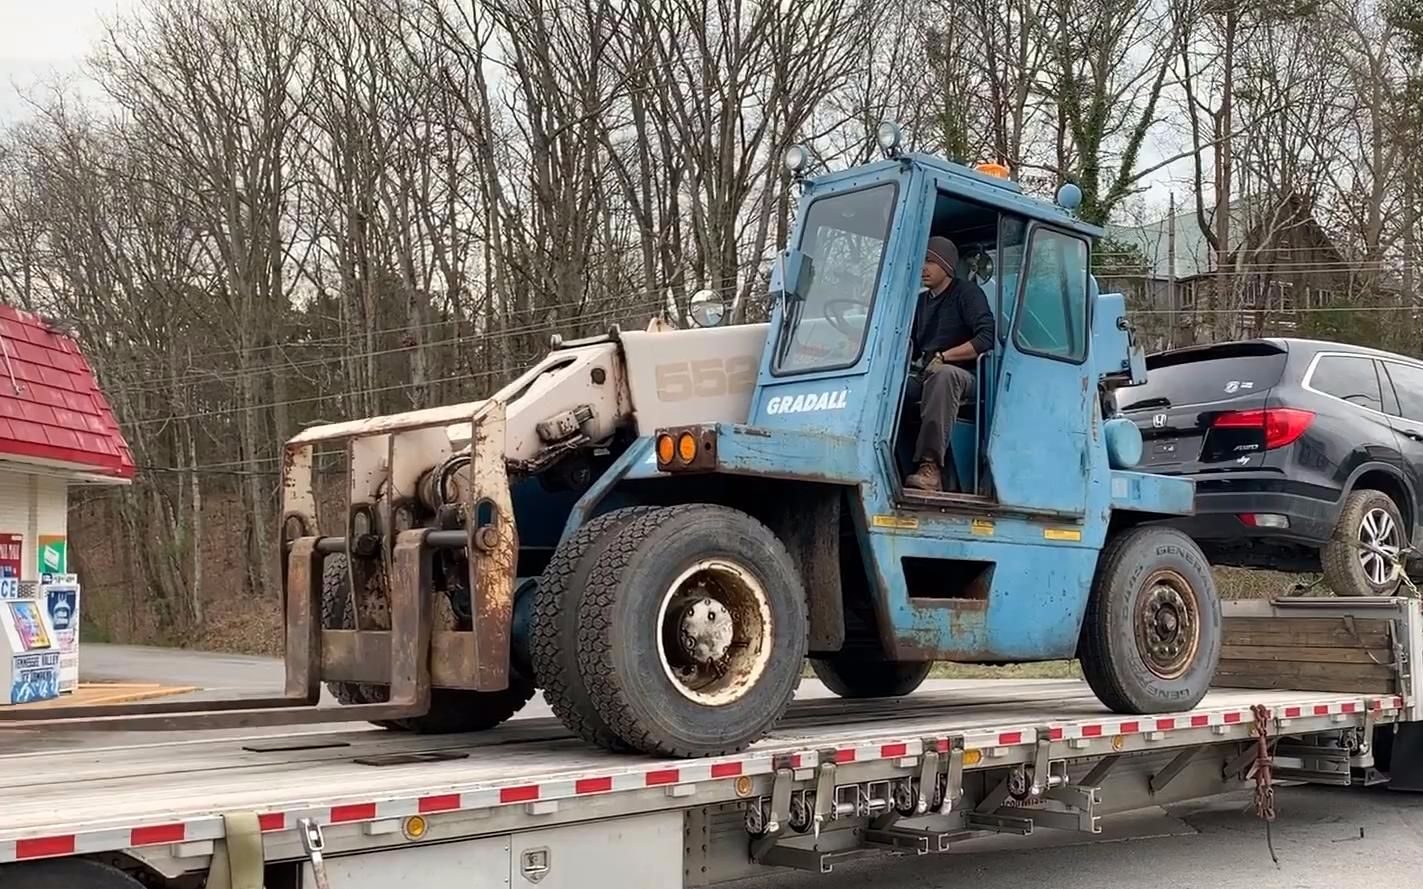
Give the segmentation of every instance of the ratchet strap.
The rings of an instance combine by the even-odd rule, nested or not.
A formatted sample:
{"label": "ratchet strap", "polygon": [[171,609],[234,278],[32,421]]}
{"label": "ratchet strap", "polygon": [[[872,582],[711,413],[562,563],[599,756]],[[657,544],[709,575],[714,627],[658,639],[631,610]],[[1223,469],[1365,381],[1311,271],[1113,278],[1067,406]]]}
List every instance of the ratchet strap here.
{"label": "ratchet strap", "polygon": [[206,889],[264,889],[264,849],[259,819],[255,812],[224,813],[225,838],[215,841]]}

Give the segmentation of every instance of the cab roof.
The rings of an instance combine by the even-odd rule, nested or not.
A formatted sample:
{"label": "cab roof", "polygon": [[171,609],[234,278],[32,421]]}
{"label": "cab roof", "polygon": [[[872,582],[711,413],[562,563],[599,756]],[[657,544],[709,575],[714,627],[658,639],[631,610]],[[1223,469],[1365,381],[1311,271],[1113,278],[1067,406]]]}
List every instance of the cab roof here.
{"label": "cab roof", "polygon": [[938,178],[957,196],[1035,220],[1052,223],[1092,239],[1101,238],[1105,233],[1104,228],[1077,218],[1055,202],[1027,195],[1017,182],[983,173],[968,166],[931,154],[909,152],[892,159],[876,161],[810,179],[812,190],[839,188],[854,184],[867,176],[886,173],[897,169],[903,172],[916,169]]}

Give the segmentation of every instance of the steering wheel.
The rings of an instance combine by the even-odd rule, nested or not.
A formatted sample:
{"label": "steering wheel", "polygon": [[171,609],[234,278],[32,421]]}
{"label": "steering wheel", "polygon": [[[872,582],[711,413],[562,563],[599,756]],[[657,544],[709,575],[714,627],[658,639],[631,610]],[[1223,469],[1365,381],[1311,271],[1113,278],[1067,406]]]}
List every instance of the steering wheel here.
{"label": "steering wheel", "polygon": [[868,302],[857,300],[840,298],[827,300],[823,305],[823,315],[825,319],[835,330],[848,339],[857,340],[863,329],[863,321],[857,330],[844,317],[845,312],[856,308],[864,310],[867,316],[869,306]]}

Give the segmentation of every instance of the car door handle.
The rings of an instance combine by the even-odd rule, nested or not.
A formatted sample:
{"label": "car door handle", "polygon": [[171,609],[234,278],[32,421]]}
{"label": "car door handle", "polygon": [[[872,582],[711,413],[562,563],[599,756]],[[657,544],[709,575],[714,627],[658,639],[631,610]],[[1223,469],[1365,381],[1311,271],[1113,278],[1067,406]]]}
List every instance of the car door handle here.
{"label": "car door handle", "polygon": [[1423,442],[1423,434],[1416,431],[1408,430],[1404,430],[1403,434],[1407,437],[1413,440]]}

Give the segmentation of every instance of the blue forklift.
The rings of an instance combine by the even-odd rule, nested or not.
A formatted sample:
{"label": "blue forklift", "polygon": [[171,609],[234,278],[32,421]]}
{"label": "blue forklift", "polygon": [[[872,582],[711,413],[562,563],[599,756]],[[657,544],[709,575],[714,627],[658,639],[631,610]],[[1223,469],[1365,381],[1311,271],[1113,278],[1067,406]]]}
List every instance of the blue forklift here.
{"label": "blue forklift", "polygon": [[[367,719],[396,730],[440,732],[488,729],[513,716],[539,689],[570,731],[603,748],[679,757],[727,754],[756,742],[785,714],[807,667],[843,698],[889,698],[910,694],[939,662],[1007,664],[1075,658],[1104,707],[1121,714],[1171,713],[1195,707],[1211,684],[1221,652],[1221,610],[1208,562],[1189,537],[1156,521],[1193,511],[1193,482],[1136,471],[1143,443],[1132,421],[1114,415],[1112,390],[1145,382],[1146,370],[1120,295],[1100,293],[1088,266],[1100,228],[1075,216],[1082,193],[1065,184],[1054,203],[1031,198],[996,167],[973,168],[901,150],[897,126],[881,127],[882,160],[812,179],[801,147],[784,158],[800,193],[795,229],[773,267],[769,321],[728,326],[715,293],[694,297],[692,328],[625,331],[568,343],[555,337],[548,355],[490,399],[307,429],[287,444],[283,473],[282,551],[287,633],[287,693],[280,698],[185,705],[154,702],[117,710],[74,707],[0,719],[5,724],[164,729]],[[956,273],[984,291],[994,319],[992,345],[973,364],[973,385],[948,433],[952,491],[905,486],[920,406],[908,395],[918,370],[910,335],[928,239],[945,235],[960,251]],[[346,461],[345,505],[332,515],[319,511],[313,471],[325,452]],[[345,707],[317,707],[323,681]]]}
{"label": "blue forklift", "polygon": [[[571,533],[558,560],[585,559],[578,591],[550,583],[536,597],[546,618],[563,608],[578,642],[554,619],[535,620],[536,671],[560,716],[597,742],[680,756],[724,752],[757,738],[784,712],[799,682],[803,656],[829,689],[848,699],[902,696],[916,689],[937,661],[1002,664],[1076,658],[1098,699],[1117,714],[1190,710],[1209,689],[1221,652],[1221,611],[1209,564],[1193,540],[1152,520],[1192,512],[1193,483],[1132,470],[1142,456],[1139,431],[1111,407],[1113,389],[1145,382],[1145,367],[1119,294],[1101,294],[1089,269],[1090,247],[1103,231],[1073,215],[1082,194],[1066,184],[1053,204],[1028,197],[993,164],[981,170],[901,151],[893,124],[881,129],[885,160],[815,179],[803,176],[808,153],[794,147],[785,162],[802,190],[796,227],[772,277],[773,308],[745,420],[665,426],[624,454],[575,505],[571,528],[582,524],[600,499],[632,500]],[[955,492],[922,491],[904,486],[918,407],[905,398],[915,359],[908,347],[926,242],[947,235],[960,249],[958,273],[981,285],[997,322],[993,347],[976,361],[976,387],[949,433]]]}

